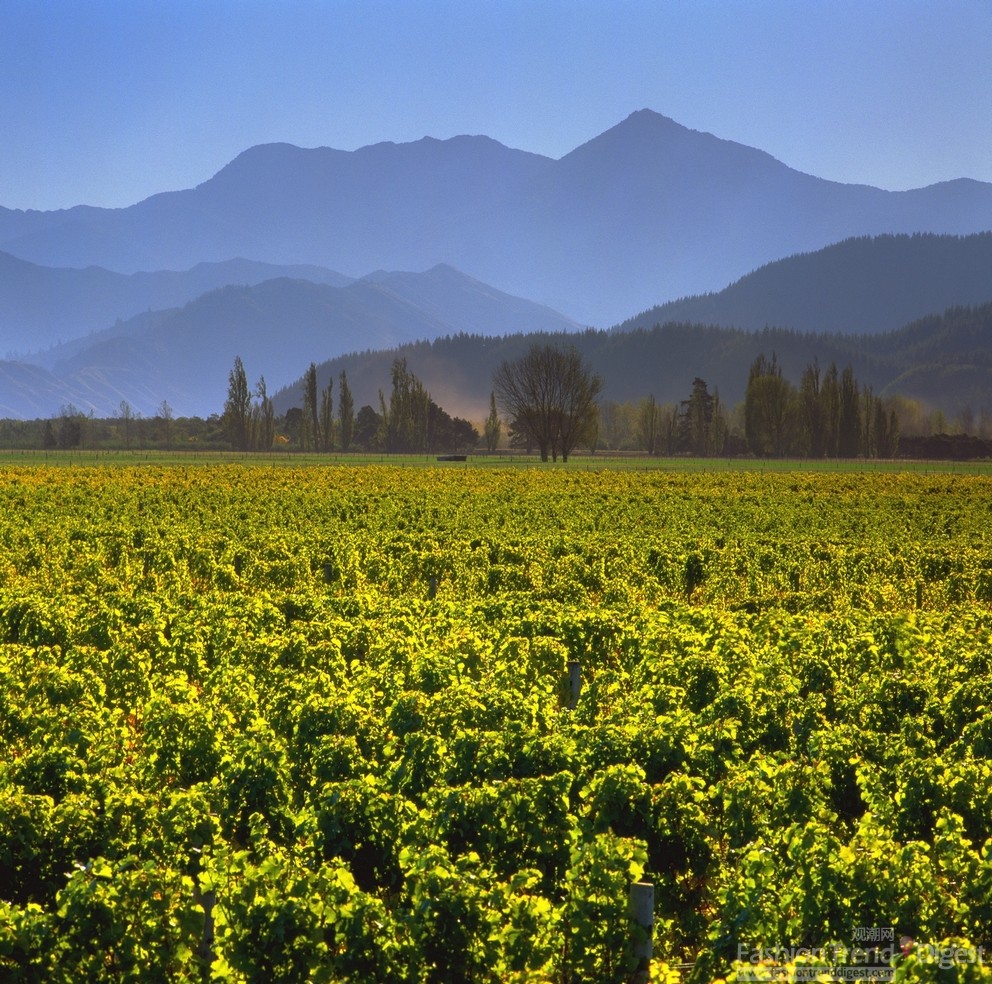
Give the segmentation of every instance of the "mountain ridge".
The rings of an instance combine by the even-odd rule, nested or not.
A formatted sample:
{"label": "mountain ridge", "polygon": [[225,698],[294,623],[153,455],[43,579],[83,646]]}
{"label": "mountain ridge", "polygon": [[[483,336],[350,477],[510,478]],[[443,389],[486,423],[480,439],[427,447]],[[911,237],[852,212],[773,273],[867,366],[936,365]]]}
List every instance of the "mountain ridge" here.
{"label": "mountain ridge", "polygon": [[[436,400],[463,416],[485,413],[491,374],[499,352],[521,353],[512,347],[527,329],[540,329],[543,336],[568,341],[587,335],[575,322],[547,308],[504,293],[443,263],[419,273],[378,270],[335,287],[287,277],[218,288],[172,309],[149,311],[45,352],[41,367],[6,367],[9,391],[0,400],[12,412],[21,391],[20,416],[52,412],[65,401],[111,413],[123,398],[145,414],[167,399],[180,414],[218,412],[226,376],[235,355],[241,355],[253,379],[263,373],[274,391],[299,375],[310,361],[321,362],[348,352],[356,393],[368,379],[371,400],[388,379],[390,354],[401,344],[420,352],[432,339],[483,336],[487,340],[454,346],[470,363],[460,367],[450,356],[430,383]],[[665,365],[660,350],[626,365],[609,363],[635,399],[650,392],[663,399],[680,399],[678,387],[694,374],[713,378],[728,401],[742,384],[740,370],[761,338],[765,353],[779,347],[782,364],[799,372],[804,361],[872,357],[862,374],[870,382],[872,366],[897,342],[909,353],[900,378],[949,411],[964,386],[978,405],[974,380],[984,378],[980,363],[969,376],[952,373],[937,342],[920,342],[909,348],[892,333],[958,306],[980,306],[992,300],[992,232],[960,237],[927,234],[860,237],[765,265],[717,292],[650,309],[609,331],[620,348],[628,344],[622,336],[670,325]],[[481,368],[471,362],[484,356],[492,363]],[[934,363],[944,366],[936,377],[927,368]],[[43,409],[39,394],[57,405]],[[33,381],[38,394],[22,392]],[[970,359],[968,348],[955,354]]]}
{"label": "mountain ridge", "polygon": [[897,330],[908,322],[957,305],[977,305],[992,300],[992,231],[964,236],[943,236],[925,233],[850,238],[815,251],[797,254],[764,265],[716,292],[683,298],[647,310],[614,327],[617,332],[672,321],[698,322],[755,331],[770,326],[816,333],[865,334],[876,335]]}
{"label": "mountain ridge", "polygon": [[354,151],[265,143],[245,151],[195,188],[154,195],[125,209],[100,211],[84,205],[58,214],[0,211],[0,248],[32,262],[77,268],[95,263],[123,273],[144,269],[180,269],[237,255],[278,264],[310,263],[339,270],[424,269],[444,262],[506,292],[552,306],[579,322],[607,326],[660,302],[716,289],[767,262],[854,236],[920,232],[960,234],[992,230],[992,185],[964,178],[905,192],[833,182],[796,170],[758,149],[690,128],[644,108],[556,160],[510,148],[484,135],[372,144]]}
{"label": "mountain ridge", "polygon": [[282,276],[247,285],[226,284],[173,308],[145,312],[89,336],[50,348],[36,366],[22,361],[6,361],[0,378],[7,381],[0,397],[0,414],[18,417],[54,415],[62,404],[70,403],[103,416],[114,413],[123,399],[141,414],[152,414],[165,398],[179,415],[207,415],[222,410],[225,381],[235,357],[240,354],[253,381],[263,374],[273,388],[296,377],[312,361],[356,348],[391,347],[400,343],[454,333],[465,327],[484,334],[502,333],[511,325],[538,324],[557,331],[574,331],[580,327],[554,310],[503,293],[450,267],[436,267],[421,274],[383,271],[336,286]]}
{"label": "mountain ridge", "polygon": [[343,285],[355,279],[315,265],[271,265],[238,257],[220,262],[201,262],[185,270],[121,274],[95,265],[83,269],[46,267],[0,251],[0,344],[4,352],[31,357],[54,345],[82,338],[147,309],[158,309],[180,305],[208,291],[232,283],[256,283],[279,276],[294,276],[332,285]]}

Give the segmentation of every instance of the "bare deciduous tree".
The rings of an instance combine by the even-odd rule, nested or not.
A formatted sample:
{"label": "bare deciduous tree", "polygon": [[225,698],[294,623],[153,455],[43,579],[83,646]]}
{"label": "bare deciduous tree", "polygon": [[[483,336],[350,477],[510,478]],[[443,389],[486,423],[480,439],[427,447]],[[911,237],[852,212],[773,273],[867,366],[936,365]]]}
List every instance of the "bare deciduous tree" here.
{"label": "bare deciduous tree", "polygon": [[511,421],[510,430],[539,449],[542,461],[557,460],[559,453],[565,462],[572,450],[589,437],[596,422],[596,399],[602,389],[602,379],[588,368],[574,346],[564,349],[551,345],[535,345],[520,359],[502,362],[493,376],[493,387],[497,400],[505,415]]}

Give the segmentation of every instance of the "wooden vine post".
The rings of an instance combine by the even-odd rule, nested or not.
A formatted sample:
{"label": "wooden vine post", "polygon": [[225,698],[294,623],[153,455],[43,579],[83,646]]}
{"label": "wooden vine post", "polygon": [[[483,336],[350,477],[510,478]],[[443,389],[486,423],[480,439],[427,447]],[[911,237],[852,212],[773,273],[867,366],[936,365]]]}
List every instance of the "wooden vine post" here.
{"label": "wooden vine post", "polygon": [[634,975],[631,979],[634,984],[647,984],[650,980],[650,966],[653,949],[654,884],[646,882],[638,882],[630,885],[629,908],[631,924],[632,950],[635,963]]}
{"label": "wooden vine post", "polygon": [[581,678],[581,662],[572,660],[568,662],[567,666],[568,670],[568,708],[574,710],[577,705],[581,690],[582,683]]}

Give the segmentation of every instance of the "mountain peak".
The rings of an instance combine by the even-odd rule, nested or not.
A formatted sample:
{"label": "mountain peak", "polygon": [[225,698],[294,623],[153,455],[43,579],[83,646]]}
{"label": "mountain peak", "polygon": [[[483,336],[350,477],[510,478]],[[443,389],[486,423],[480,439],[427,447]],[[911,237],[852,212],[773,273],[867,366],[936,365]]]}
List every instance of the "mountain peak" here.
{"label": "mountain peak", "polygon": [[921,231],[964,234],[992,228],[992,186],[958,181],[910,193],[842,185],[798,172],[759,149],[690,128],[649,108],[642,108],[558,160],[509,147],[489,137],[465,135],[372,145],[356,150],[304,149],[285,143],[262,144],[248,150],[194,190],[167,193],[121,211],[31,215],[0,212],[0,250],[45,266],[82,267],[94,264],[122,272],[163,269],[184,270],[201,261],[221,261],[237,255],[280,265],[312,264],[353,273],[378,269],[424,270],[444,261],[502,289],[546,303],[587,323],[609,324],[667,299],[710,291],[769,261],[856,235]]}
{"label": "mountain peak", "polygon": [[212,181],[222,176],[226,178],[242,175],[254,177],[277,174],[286,169],[327,156],[344,153],[324,147],[308,149],[286,142],[274,142],[255,145],[241,152],[210,179]]}
{"label": "mountain peak", "polygon": [[642,108],[631,113],[617,126],[634,125],[642,126],[646,125],[655,127],[662,126],[670,127],[679,130],[686,130],[687,128],[673,119],[655,111],[649,108]]}
{"label": "mountain peak", "polygon": [[566,154],[562,161],[594,154],[612,155],[620,152],[639,154],[655,153],[674,144],[683,145],[691,141],[716,140],[712,135],[689,129],[672,119],[647,108],[632,112],[622,121]]}

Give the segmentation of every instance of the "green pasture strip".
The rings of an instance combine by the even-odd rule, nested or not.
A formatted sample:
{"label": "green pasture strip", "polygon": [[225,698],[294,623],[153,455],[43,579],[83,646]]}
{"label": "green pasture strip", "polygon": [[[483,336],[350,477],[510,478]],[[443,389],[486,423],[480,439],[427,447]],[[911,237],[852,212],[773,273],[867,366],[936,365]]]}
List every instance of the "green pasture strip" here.
{"label": "green pasture strip", "polygon": [[372,453],[320,454],[301,452],[253,452],[136,450],[62,451],[0,450],[0,470],[7,465],[65,467],[156,465],[203,466],[234,464],[272,468],[353,467],[383,465],[412,468],[477,469],[528,469],[595,472],[605,470],[625,471],[716,472],[807,472],[992,474],[992,461],[954,461],[903,459],[884,460],[846,459],[786,459],[655,457],[607,452],[575,455],[567,462],[542,462],[537,455],[515,454],[472,454],[463,462],[439,461],[435,455],[398,455]]}

